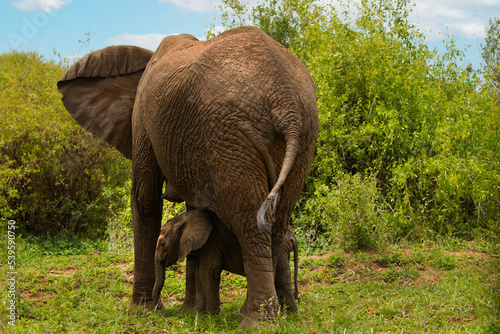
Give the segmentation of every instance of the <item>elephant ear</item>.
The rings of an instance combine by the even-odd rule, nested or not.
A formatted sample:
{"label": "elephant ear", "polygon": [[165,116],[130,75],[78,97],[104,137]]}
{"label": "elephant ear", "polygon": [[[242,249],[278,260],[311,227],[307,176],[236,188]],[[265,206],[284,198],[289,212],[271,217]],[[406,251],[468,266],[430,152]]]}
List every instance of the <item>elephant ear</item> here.
{"label": "elephant ear", "polygon": [[153,53],[149,50],[133,46],[112,46],[88,54],[79,60],[67,70],[58,83],[59,92],[63,94],[62,102],[71,115],[82,127],[103,139],[116,148],[130,160],[132,149],[132,138],[131,119],[138,83]]}
{"label": "elephant ear", "polygon": [[178,261],[183,262],[187,255],[192,251],[201,248],[207,241],[213,228],[212,222],[210,218],[207,214],[201,213],[197,210],[184,213],[185,217],[185,222],[179,242],[179,252]]}

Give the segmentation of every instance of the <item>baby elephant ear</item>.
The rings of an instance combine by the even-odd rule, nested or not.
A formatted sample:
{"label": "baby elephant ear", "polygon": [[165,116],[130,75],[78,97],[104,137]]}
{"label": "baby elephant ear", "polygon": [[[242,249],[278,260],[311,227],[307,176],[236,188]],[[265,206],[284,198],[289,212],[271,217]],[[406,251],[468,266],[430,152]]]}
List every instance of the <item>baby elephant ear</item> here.
{"label": "baby elephant ear", "polygon": [[131,119],[137,88],[142,75],[153,54],[152,51],[133,46],[112,46],[87,54],[68,69],[58,83],[58,89],[63,95],[63,101],[64,105],[73,118],[84,128],[103,139],[116,148],[130,160],[132,149],[132,140]]}
{"label": "baby elephant ear", "polygon": [[207,241],[213,228],[213,226],[210,215],[200,210],[195,210],[184,213],[184,217],[185,223],[179,243],[179,254],[178,261],[182,262],[191,251],[201,248]]}

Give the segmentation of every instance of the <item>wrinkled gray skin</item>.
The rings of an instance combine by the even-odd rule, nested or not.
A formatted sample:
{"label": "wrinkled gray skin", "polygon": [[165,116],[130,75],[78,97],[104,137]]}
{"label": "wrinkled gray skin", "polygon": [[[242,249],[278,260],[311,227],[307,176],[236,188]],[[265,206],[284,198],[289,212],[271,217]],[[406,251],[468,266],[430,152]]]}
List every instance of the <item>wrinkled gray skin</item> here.
{"label": "wrinkled gray skin", "polygon": [[154,309],[152,294],[155,279],[154,262],[156,242],[161,229],[162,187],[164,179],[168,180],[181,198],[194,207],[211,211],[235,234],[241,246],[247,282],[247,313],[239,328],[251,328],[259,321],[276,316],[279,309],[274,279],[278,255],[295,204],[300,194],[314,153],[318,129],[318,114],[314,84],[304,65],[291,53],[257,28],[242,27],[229,30],[208,41],[199,41],[191,35],[167,36],[155,52],[132,46],[114,46],[90,53],[71,66],[58,83],[65,107],[84,128],[101,137],[132,160],[131,206],[134,236],[134,279],[132,303]]}
{"label": "wrinkled gray skin", "polygon": [[167,181],[165,185],[165,190],[161,198],[168,201],[177,203],[181,203],[185,201],[179,196],[177,192],[173,187],[170,182]]}
{"label": "wrinkled gray skin", "polygon": [[[178,262],[182,262],[186,257],[190,258],[192,268],[187,267],[186,284],[186,292],[183,305],[180,310],[206,309],[212,314],[218,314],[220,310],[220,296],[219,291],[221,271],[225,270],[245,277],[241,248],[235,235],[220,222],[217,217],[208,211],[194,210],[182,214],[168,221],[162,228],[156,247],[155,260],[156,280],[153,292],[153,303],[159,303],[161,290],[164,284],[166,268]],[[295,300],[298,295],[297,275],[298,271],[298,245],[293,230],[289,226],[279,254],[275,278],[275,285],[280,305],[285,306],[289,311],[294,312],[298,310]],[[295,269],[294,275],[295,295],[292,291],[289,267],[290,254],[293,250]],[[240,311],[242,315],[246,314],[246,301]]]}

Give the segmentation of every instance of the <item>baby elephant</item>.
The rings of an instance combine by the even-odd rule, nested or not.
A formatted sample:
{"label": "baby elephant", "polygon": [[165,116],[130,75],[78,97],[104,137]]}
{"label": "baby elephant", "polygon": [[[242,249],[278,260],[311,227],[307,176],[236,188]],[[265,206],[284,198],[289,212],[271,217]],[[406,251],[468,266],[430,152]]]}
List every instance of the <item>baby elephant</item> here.
{"label": "baby elephant", "polygon": [[[165,277],[165,269],[178,261],[182,262],[187,256],[186,273],[186,295],[183,305],[180,310],[190,310],[207,308],[210,314],[217,314],[220,310],[220,297],[219,293],[220,279],[222,270],[226,270],[232,273],[245,276],[242,252],[240,245],[235,235],[211,212],[202,210],[192,210],[184,213],[170,220],[163,226],[156,245],[155,263],[156,279],[153,294],[154,305],[158,305]],[[278,256],[275,279],[275,286],[280,304],[292,312],[297,312],[298,308],[295,300],[298,295],[297,277],[298,269],[298,247],[296,238],[290,226],[278,251]],[[292,249],[294,253],[294,277],[295,293],[292,293],[289,262]],[[246,301],[239,313],[245,314]]]}

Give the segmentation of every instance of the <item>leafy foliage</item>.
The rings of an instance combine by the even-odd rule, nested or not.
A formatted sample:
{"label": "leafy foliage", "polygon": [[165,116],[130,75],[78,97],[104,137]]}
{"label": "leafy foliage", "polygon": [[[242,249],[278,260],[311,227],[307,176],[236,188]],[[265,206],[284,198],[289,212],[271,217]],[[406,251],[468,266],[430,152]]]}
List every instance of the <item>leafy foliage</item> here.
{"label": "leafy foliage", "polygon": [[485,62],[484,70],[489,73],[493,87],[500,93],[500,18],[496,17],[491,19],[490,18],[489,26],[486,32],[486,36],[485,41],[486,43],[483,47],[482,57]]}
{"label": "leafy foliage", "polygon": [[90,237],[103,236],[107,223],[107,217],[126,203],[117,200],[117,194],[129,176],[130,171],[129,162],[113,149],[102,141],[84,130],[72,119],[62,105],[56,84],[65,69],[57,64],[46,61],[36,53],[25,53],[13,52],[0,56],[0,108],[2,115],[0,138],[0,213],[3,217],[16,220],[23,231],[36,235],[54,236],[63,231],[70,235],[86,235]]}
{"label": "leafy foliage", "polygon": [[297,226],[314,224],[315,230],[321,232],[326,236],[328,244],[336,245],[345,250],[351,251],[376,249],[383,240],[386,233],[387,213],[383,210],[384,204],[380,202],[375,178],[369,177],[362,179],[359,174],[353,176],[345,175],[334,184],[318,186],[314,195],[306,203],[298,216]]}

